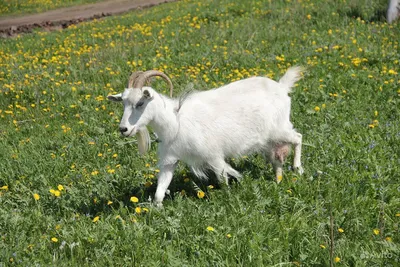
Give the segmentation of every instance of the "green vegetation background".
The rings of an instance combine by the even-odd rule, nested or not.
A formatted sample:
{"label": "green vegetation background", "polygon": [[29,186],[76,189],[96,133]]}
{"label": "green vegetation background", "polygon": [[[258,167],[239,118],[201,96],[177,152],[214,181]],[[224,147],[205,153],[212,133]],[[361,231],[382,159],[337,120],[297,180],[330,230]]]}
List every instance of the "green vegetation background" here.
{"label": "green vegetation background", "polygon": [[[113,266],[327,266],[331,262],[339,266],[395,266],[400,259],[399,246],[400,199],[399,54],[399,24],[387,25],[383,17],[386,1],[283,1],[185,0],[101,20],[83,23],[62,31],[34,33],[0,41],[0,265]],[[156,142],[149,155],[140,158],[134,139],[121,139],[117,130],[123,107],[106,101],[106,95],[124,90],[130,71],[154,69],[165,71],[175,83],[175,96],[192,87],[204,91],[242,78],[259,75],[278,79],[292,65],[307,66],[307,72],[292,94],[292,122],[304,136],[303,159],[305,174],[300,177],[290,171],[292,156],[286,164],[283,182],[279,185],[274,182],[272,169],[257,154],[229,161],[244,174],[243,183],[220,188],[213,179],[207,182],[197,180],[184,165],[180,164],[162,210],[152,207],[148,201],[155,191],[157,170]],[[166,85],[157,80],[152,84],[162,92],[168,91]]]}

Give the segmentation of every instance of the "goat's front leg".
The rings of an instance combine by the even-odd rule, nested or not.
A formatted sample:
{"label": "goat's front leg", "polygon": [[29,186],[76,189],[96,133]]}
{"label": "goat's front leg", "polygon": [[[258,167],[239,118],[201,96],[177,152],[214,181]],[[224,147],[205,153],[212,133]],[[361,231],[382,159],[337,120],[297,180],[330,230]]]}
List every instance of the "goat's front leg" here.
{"label": "goat's front leg", "polygon": [[160,172],[158,175],[158,181],[154,202],[157,206],[162,206],[162,202],[165,196],[166,191],[168,188],[172,180],[174,169],[175,171],[176,164],[172,164],[170,165],[165,165],[160,167]]}

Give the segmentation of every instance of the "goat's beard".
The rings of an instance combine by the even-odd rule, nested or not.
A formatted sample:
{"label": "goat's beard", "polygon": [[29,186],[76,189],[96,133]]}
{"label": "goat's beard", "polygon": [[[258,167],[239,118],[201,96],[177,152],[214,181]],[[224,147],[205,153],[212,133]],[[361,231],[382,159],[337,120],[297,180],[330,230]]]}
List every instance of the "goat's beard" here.
{"label": "goat's beard", "polygon": [[149,132],[147,128],[145,127],[144,127],[140,129],[136,132],[136,134],[138,145],[138,149],[140,154],[143,155],[147,153],[150,148],[150,144],[151,144]]}

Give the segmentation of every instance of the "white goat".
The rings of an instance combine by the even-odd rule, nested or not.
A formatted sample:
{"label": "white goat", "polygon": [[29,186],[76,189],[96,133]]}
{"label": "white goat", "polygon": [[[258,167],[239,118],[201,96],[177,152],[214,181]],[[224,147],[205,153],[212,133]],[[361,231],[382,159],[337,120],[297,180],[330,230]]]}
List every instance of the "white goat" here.
{"label": "white goat", "polygon": [[294,67],[289,69],[278,82],[262,77],[255,77],[237,81],[219,88],[205,91],[191,93],[180,99],[173,99],[158,93],[152,87],[143,87],[150,77],[159,76],[165,79],[170,85],[172,94],[172,84],[169,78],[163,73],[158,71],[136,72],[131,75],[127,88],[122,94],[110,95],[107,99],[118,102],[124,102],[124,111],[119,128],[122,135],[128,137],[137,134],[139,151],[144,154],[149,148],[150,140],[147,125],[151,126],[159,138],[158,151],[160,172],[158,176],[158,183],[154,201],[160,206],[171,181],[176,164],[180,160],[189,165],[194,173],[199,177],[206,177],[204,170],[209,169],[213,170],[218,177],[228,183],[228,174],[240,180],[241,175],[226,162],[225,158],[238,156],[261,151],[273,165],[276,175],[277,182],[281,182],[283,162],[288,154],[290,145],[294,145],[294,167],[300,174],[304,171],[301,166],[301,153],[302,135],[294,130],[290,118],[291,99],[288,95],[295,83],[301,78],[301,67]]}
{"label": "white goat", "polygon": [[389,4],[387,12],[387,19],[388,23],[392,23],[394,21],[398,18],[400,17],[400,0],[389,0]]}

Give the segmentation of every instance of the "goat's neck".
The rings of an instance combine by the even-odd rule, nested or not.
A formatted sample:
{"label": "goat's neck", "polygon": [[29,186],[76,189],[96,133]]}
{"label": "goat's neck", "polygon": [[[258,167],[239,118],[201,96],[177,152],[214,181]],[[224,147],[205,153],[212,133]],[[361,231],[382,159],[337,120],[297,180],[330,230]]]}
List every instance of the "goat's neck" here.
{"label": "goat's neck", "polygon": [[156,133],[159,138],[161,142],[165,142],[168,143],[173,140],[176,136],[178,131],[179,126],[176,114],[177,101],[164,96],[160,96],[158,100],[160,102],[159,109],[150,125]]}

